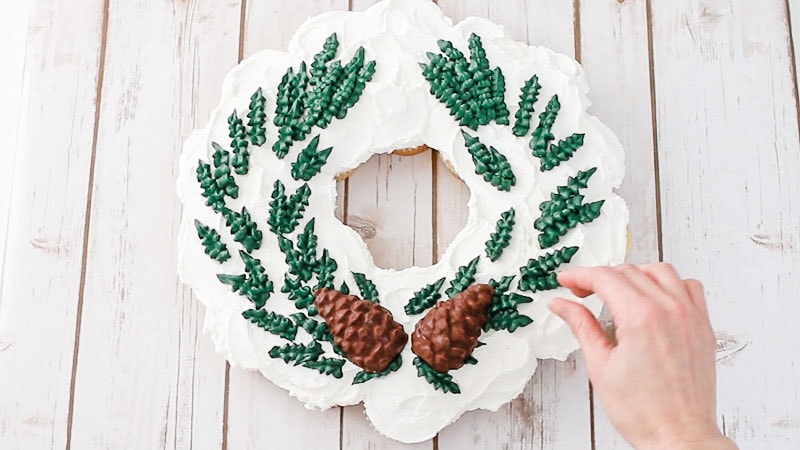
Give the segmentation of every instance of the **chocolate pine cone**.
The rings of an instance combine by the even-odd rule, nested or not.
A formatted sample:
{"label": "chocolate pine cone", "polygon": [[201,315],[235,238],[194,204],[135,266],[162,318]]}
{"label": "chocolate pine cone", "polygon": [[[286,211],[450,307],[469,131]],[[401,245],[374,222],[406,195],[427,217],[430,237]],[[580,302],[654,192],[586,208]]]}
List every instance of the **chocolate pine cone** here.
{"label": "chocolate pine cone", "polygon": [[390,312],[378,304],[350,295],[346,295],[335,289],[323,288],[316,292],[314,303],[331,331],[334,342],[354,364],[369,372],[383,372],[402,350],[408,341],[408,336],[401,325],[394,321]]}
{"label": "chocolate pine cone", "polygon": [[487,321],[487,311],[492,301],[494,290],[492,286],[484,284],[474,284],[451,299],[437,304],[418,323],[412,335],[412,351],[438,372],[445,373],[463,366],[467,357],[472,353],[477,344],[482,328]]}

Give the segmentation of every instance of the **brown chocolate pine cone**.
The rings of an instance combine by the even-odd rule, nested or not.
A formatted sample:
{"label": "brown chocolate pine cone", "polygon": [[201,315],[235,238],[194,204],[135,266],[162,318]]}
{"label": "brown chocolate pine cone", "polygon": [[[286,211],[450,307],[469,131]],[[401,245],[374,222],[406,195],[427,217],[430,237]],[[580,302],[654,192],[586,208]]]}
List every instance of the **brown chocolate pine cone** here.
{"label": "brown chocolate pine cone", "polygon": [[408,340],[408,336],[401,325],[394,321],[390,312],[378,304],[364,300],[352,295],[346,295],[334,289],[323,288],[316,292],[314,303],[331,331],[335,343],[353,363],[369,372],[381,372],[387,369],[392,360],[402,351]]}
{"label": "brown chocolate pine cone", "polygon": [[418,322],[412,336],[412,351],[434,369],[443,373],[462,367],[466,359],[473,351],[476,346],[483,326],[487,320],[487,311],[492,301],[494,290],[492,286],[484,284],[474,284],[451,299],[437,304]]}

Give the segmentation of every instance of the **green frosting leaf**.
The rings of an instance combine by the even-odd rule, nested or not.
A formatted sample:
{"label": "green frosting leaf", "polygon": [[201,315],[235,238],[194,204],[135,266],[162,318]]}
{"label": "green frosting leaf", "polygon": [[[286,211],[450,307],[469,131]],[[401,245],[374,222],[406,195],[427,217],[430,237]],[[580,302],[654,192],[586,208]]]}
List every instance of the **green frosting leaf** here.
{"label": "green frosting leaf", "polygon": [[238,187],[231,173],[230,162],[230,154],[215,142],[212,142],[212,148],[216,151],[212,154],[213,168],[207,163],[199,160],[196,172],[198,181],[203,191],[202,195],[207,199],[206,205],[211,207],[218,212],[225,208],[225,196],[235,199],[238,198]]}
{"label": "green frosting leaf", "polygon": [[501,191],[509,191],[511,187],[515,185],[516,181],[513,171],[505,156],[493,147],[488,148],[476,138],[463,131],[462,132],[467,149],[472,156],[472,160],[475,166],[475,173],[483,176],[483,179]]}
{"label": "green frosting leaf", "polygon": [[296,336],[297,328],[290,318],[273,312],[261,309],[249,309],[242,312],[242,316],[266,331],[288,340],[293,341]]}
{"label": "green frosting leaf", "polygon": [[311,219],[305,226],[303,231],[297,238],[297,249],[295,249],[292,241],[282,235],[278,235],[278,242],[280,250],[284,253],[286,263],[289,267],[289,273],[296,276],[300,281],[305,282],[310,280],[316,269],[316,254],[317,238],[314,232],[314,225],[315,219]]}
{"label": "green frosting leaf", "polygon": [[332,150],[332,147],[317,151],[320,136],[316,135],[312,140],[298,155],[297,159],[291,166],[291,174],[294,179],[308,181],[321,170]]}
{"label": "green frosting leaf", "polygon": [[533,155],[540,159],[541,169],[543,171],[551,170],[557,166],[562,162],[566,161],[572,157],[576,150],[582,146],[584,142],[584,134],[574,134],[563,140],[556,145],[550,143],[556,138],[551,131],[553,125],[556,119],[561,106],[557,95],[554,95],[549,102],[545,110],[540,116],[540,125],[533,131],[533,136],[529,144]]}
{"label": "green frosting leaf", "polygon": [[331,257],[330,257],[327,249],[323,249],[322,255],[317,262],[315,269],[317,276],[317,284],[314,288],[315,291],[322,288],[333,288],[334,274],[338,267],[337,261]]}
{"label": "green frosting leaf", "polygon": [[311,192],[309,186],[305,183],[301,186],[287,199],[285,191],[285,187],[280,180],[276,180],[274,184],[269,205],[270,207],[268,222],[271,231],[276,234],[285,234],[292,233],[302,218],[306,208],[309,203],[309,199]]}
{"label": "green frosting leaf", "polygon": [[221,263],[227,261],[231,256],[225,243],[221,242],[221,237],[217,231],[203,224],[199,220],[195,220],[195,226],[198,234],[198,238],[201,239],[206,254],[216,261]]}
{"label": "green frosting leaf", "polygon": [[515,115],[515,123],[513,129],[513,134],[520,137],[525,136],[530,129],[532,115],[535,109],[534,106],[538,99],[539,92],[541,88],[537,75],[533,75],[524,85],[521,89],[519,105],[519,109]]}
{"label": "green frosting leaf", "polygon": [[252,95],[250,99],[248,118],[249,134],[251,143],[256,146],[260,146],[264,144],[266,140],[266,131],[264,125],[266,121],[266,115],[264,110],[266,101],[263,95],[260,86]]}
{"label": "green frosting leaf", "polygon": [[505,79],[499,67],[491,68],[480,37],[473,33],[469,39],[470,61],[449,41],[443,40],[438,41],[440,53],[427,53],[429,63],[421,63],[423,77],[431,84],[430,92],[449,109],[451,113],[460,124],[475,130],[481,125],[485,125],[494,120],[497,124],[508,124],[509,113],[505,103]]}
{"label": "green frosting leaf", "polygon": [[506,330],[512,333],[517,329],[528,325],[534,321],[527,316],[523,315],[518,312],[518,305],[534,301],[529,297],[508,291],[515,276],[503,276],[499,282],[493,279],[488,282],[495,289],[491,304],[487,312],[487,321],[483,328],[484,331],[495,330]]}
{"label": "green frosting leaf", "polygon": [[330,342],[333,343],[333,337],[326,323],[317,321],[309,317],[302,313],[296,313],[291,315],[292,318],[297,326],[303,329],[312,336],[315,340]]}
{"label": "green frosting leaf", "polygon": [[492,262],[498,261],[504,250],[510,243],[511,235],[515,222],[515,211],[513,207],[507,211],[501,214],[501,218],[496,222],[496,231],[490,235],[490,239],[485,243],[486,247],[485,252]]}
{"label": "green frosting leaf", "polygon": [[595,173],[596,167],[586,171],[581,171],[574,177],[570,177],[566,185],[558,187],[556,192],[551,193],[551,200],[540,203],[541,216],[534,223],[534,228],[540,232],[538,238],[541,248],[547,248],[553,246],[571,229],[575,228],[580,223],[589,223],[598,217],[604,201],[599,201],[587,204],[583,204],[583,198],[580,194],[580,190],[587,187],[589,178]]}
{"label": "green frosting leaf", "polygon": [[555,272],[561,265],[569,262],[579,249],[578,247],[565,247],[535,259],[530,259],[526,266],[520,267],[520,274],[519,289],[534,292],[554,289],[559,286]]}
{"label": "green frosting leaf", "polygon": [[346,295],[349,295],[350,293],[350,289],[346,282],[343,281],[339,289],[340,292]]}
{"label": "green frosting leaf", "polygon": [[474,356],[470,355],[469,355],[465,358],[464,363],[466,365],[475,365],[479,362],[478,361]]}
{"label": "green frosting leaf", "polygon": [[307,345],[290,343],[280,346],[274,346],[268,353],[271,358],[280,358],[287,364],[292,363],[296,366],[302,364],[312,361],[316,361],[324,352],[320,343],[314,340],[312,343]]}
{"label": "green frosting leaf", "polygon": [[474,277],[477,269],[477,265],[480,257],[478,255],[466,265],[459,267],[454,278],[450,283],[448,289],[444,292],[449,299],[454,297],[466,289],[475,281]]}
{"label": "green frosting leaf", "polygon": [[251,256],[244,251],[240,251],[240,255],[245,265],[245,274],[237,275],[227,275],[223,274],[217,275],[218,279],[223,283],[231,286],[233,291],[239,293],[249,299],[257,309],[263,308],[273,291],[273,284],[270,280],[259,260]]}
{"label": "green frosting leaf", "polygon": [[441,298],[441,289],[445,280],[445,276],[432,283],[427,285],[415,293],[404,308],[406,314],[411,315],[419,314],[431,307]]}
{"label": "green frosting leaf", "polygon": [[247,133],[241,119],[237,115],[236,109],[228,118],[229,130],[229,137],[232,138],[231,147],[233,150],[233,156],[231,164],[237,174],[244,175],[248,173],[249,169],[249,161],[250,155],[248,149]]}
{"label": "green frosting leaf", "polygon": [[226,220],[226,224],[229,228],[235,242],[239,242],[249,252],[259,249],[261,245],[263,234],[257,227],[256,223],[252,221],[250,214],[246,208],[242,207],[241,213],[225,208],[221,211]]}
{"label": "green frosting leaf", "polygon": [[314,315],[316,314],[316,308],[313,304],[315,298],[311,289],[303,284],[299,279],[293,278],[287,274],[284,275],[284,283],[280,291],[288,294],[288,299],[294,302],[295,307],[299,310],[309,309],[309,314]]}
{"label": "green frosting leaf", "polygon": [[303,363],[303,366],[309,368],[314,369],[325,375],[330,375],[336,378],[342,378],[343,374],[342,370],[345,360],[336,358],[320,358],[319,360]]}
{"label": "green frosting leaf", "polygon": [[451,393],[460,394],[460,389],[458,385],[449,374],[438,372],[418,357],[414,357],[413,363],[417,369],[418,375],[419,377],[423,378],[437,390],[441,390],[445,393]]}
{"label": "green frosting leaf", "polygon": [[492,316],[489,319],[484,327],[487,330],[505,330],[512,333],[518,329],[533,323],[533,320],[529,317],[519,313],[517,309],[506,309],[508,310],[503,310]]}
{"label": "green frosting leaf", "polygon": [[384,371],[380,372],[368,372],[363,370],[357,373],[352,383],[354,385],[363,383],[372,379],[377,378],[384,377],[392,373],[397,371],[402,365],[402,358],[399,354],[389,365]]}
{"label": "green frosting leaf", "polygon": [[363,273],[359,273],[353,272],[353,276],[358,287],[360,291],[362,299],[370,301],[374,303],[379,303],[379,295],[376,287],[374,283],[366,277]]}

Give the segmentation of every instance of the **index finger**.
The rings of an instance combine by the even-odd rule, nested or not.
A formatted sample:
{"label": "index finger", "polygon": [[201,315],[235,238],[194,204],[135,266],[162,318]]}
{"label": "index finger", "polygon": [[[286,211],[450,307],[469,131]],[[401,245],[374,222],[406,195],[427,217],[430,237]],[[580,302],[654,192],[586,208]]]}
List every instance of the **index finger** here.
{"label": "index finger", "polygon": [[607,304],[613,313],[634,306],[641,294],[631,281],[617,271],[607,266],[602,267],[576,268],[569,269],[559,273],[557,277],[559,284],[570,289],[577,297],[585,297],[594,293],[598,294],[602,301]]}

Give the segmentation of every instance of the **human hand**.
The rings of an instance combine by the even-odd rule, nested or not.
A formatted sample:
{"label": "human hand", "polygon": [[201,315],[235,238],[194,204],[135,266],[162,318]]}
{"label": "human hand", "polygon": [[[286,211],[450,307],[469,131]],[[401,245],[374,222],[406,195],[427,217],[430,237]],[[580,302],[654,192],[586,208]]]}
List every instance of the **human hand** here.
{"label": "human hand", "polygon": [[715,337],[710,325],[702,284],[695,279],[682,280],[670,265],[661,263],[641,266],[625,265],[613,267],[579,268],[564,271],[558,275],[558,282],[581,298],[597,293],[611,311],[616,328],[616,345],[612,344],[591,312],[581,304],[560,298],[550,303],[550,309],[567,322],[580,344],[587,366],[588,375],[610,419],[622,436],[638,449],[737,449],[736,445],[721,434],[716,422]]}

